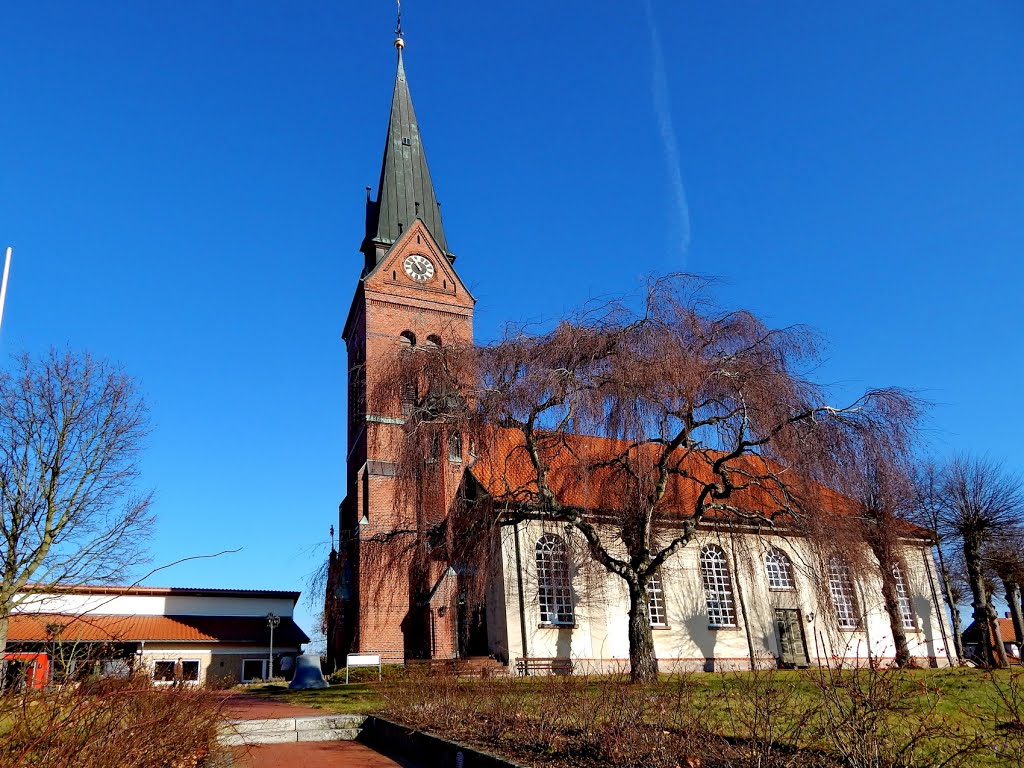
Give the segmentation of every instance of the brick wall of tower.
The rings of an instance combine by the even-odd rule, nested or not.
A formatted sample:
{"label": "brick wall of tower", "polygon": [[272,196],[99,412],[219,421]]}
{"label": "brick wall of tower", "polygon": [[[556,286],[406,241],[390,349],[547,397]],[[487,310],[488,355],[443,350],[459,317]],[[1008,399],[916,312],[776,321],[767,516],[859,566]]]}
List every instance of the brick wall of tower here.
{"label": "brick wall of tower", "polygon": [[[350,418],[349,445],[347,510],[343,510],[341,527],[364,541],[376,534],[415,523],[415,510],[401,505],[398,482],[386,465],[397,460],[397,446],[402,437],[402,425],[376,422],[373,417],[400,418],[401,403],[376,402],[373,379],[388,368],[403,348],[401,333],[411,331],[422,345],[429,335],[439,335],[443,342],[471,343],[473,300],[419,221],[390,251],[379,267],[365,279],[345,332],[350,361],[362,368],[365,411]],[[428,559],[424,553],[410,553],[382,561],[363,546],[356,547],[356,598],[346,620],[359,619],[350,651],[382,653],[386,662],[400,662],[410,655],[432,654],[442,658],[457,655],[456,614],[451,590],[439,590],[427,608],[411,610],[414,596],[438,583],[449,565]],[[400,266],[408,253],[426,253],[438,269],[431,283],[421,286],[406,277]],[[449,506],[461,480],[461,465],[452,464],[444,474],[442,501]],[[357,397],[351,405],[361,411]],[[369,523],[358,524],[364,514]]]}

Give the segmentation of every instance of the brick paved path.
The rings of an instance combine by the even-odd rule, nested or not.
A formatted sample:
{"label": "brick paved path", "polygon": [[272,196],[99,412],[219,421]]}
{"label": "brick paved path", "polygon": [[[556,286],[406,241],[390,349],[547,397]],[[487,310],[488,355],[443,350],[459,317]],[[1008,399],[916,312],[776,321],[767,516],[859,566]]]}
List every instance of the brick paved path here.
{"label": "brick paved path", "polygon": [[358,742],[348,741],[331,741],[260,745],[232,748],[235,768],[416,768],[412,764],[393,760]]}
{"label": "brick paved path", "polygon": [[[348,741],[330,741],[326,742],[305,742],[259,745],[232,748],[235,768],[416,768],[413,764],[389,758],[358,742]],[[226,699],[225,716],[234,719],[264,719],[315,716],[323,716],[331,713],[321,709],[258,698],[244,694],[235,694]]]}

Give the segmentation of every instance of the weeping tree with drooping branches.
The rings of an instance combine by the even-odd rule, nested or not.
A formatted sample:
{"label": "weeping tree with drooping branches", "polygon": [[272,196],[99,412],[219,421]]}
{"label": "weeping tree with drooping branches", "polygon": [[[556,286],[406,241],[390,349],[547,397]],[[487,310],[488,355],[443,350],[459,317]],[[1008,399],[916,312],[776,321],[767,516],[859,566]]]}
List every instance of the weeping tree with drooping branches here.
{"label": "weeping tree with drooping branches", "polygon": [[[639,302],[615,301],[587,307],[545,332],[511,327],[499,341],[478,347],[453,345],[405,350],[374,384],[378,402],[392,402],[405,418],[398,468],[403,508],[416,508],[413,524],[373,537],[393,548],[443,550],[446,558],[472,560],[494,556],[494,537],[502,526],[533,519],[558,524],[580,536],[591,559],[623,581],[629,596],[628,623],[631,680],[652,681],[658,672],[648,611],[648,587],[658,570],[695,539],[699,526],[722,523],[750,530],[794,530],[811,537],[833,537],[828,517],[850,511],[850,500],[834,492],[854,464],[849,456],[874,437],[906,443],[918,411],[914,397],[896,388],[870,390],[848,405],[832,406],[825,389],[809,377],[819,358],[819,337],[802,325],[773,329],[751,312],[723,310],[710,301],[708,281],[685,275],[651,281]],[[461,494],[450,505],[436,492],[445,462],[436,460],[456,440],[472,449],[469,472],[481,491]],[[477,566],[466,571],[486,575],[490,568]]]}
{"label": "weeping tree with drooping branches", "polygon": [[[874,564],[864,562],[865,547],[854,546],[847,556],[857,560],[861,570],[877,567],[881,585],[882,606],[887,617],[893,640],[895,666],[904,667],[911,662],[906,621],[913,618],[907,583],[909,571],[903,556],[908,540],[919,541],[924,532],[913,521],[917,514],[911,439],[915,433],[911,428],[892,432],[873,430],[862,432],[857,439],[852,440],[845,458],[849,464],[837,477],[841,492],[858,505],[856,514],[845,518],[839,528],[848,534],[843,538],[855,544],[864,544],[875,560]],[[920,409],[920,404],[910,399],[905,414],[905,425],[914,425]]]}

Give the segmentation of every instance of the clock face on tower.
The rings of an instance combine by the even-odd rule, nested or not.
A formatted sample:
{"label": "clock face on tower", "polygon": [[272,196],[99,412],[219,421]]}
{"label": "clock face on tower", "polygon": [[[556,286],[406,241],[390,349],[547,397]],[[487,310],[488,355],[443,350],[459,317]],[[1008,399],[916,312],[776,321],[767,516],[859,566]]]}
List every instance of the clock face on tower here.
{"label": "clock face on tower", "polygon": [[434,276],[435,270],[434,266],[428,258],[419,254],[412,254],[405,259],[403,263],[403,267],[406,274],[415,281],[423,283],[429,280]]}

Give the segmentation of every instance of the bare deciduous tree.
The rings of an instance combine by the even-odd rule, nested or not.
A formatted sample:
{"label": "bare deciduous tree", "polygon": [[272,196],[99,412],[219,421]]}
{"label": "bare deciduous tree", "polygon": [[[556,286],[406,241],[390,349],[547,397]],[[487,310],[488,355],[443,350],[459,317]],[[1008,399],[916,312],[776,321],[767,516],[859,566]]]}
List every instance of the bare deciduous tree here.
{"label": "bare deciduous tree", "polygon": [[900,603],[899,577],[905,578],[908,571],[901,555],[901,545],[914,531],[908,520],[911,514],[914,496],[912,483],[904,461],[908,454],[906,445],[891,444],[889,435],[882,435],[882,442],[872,441],[855,454],[855,464],[846,477],[848,484],[843,490],[861,506],[861,512],[853,526],[855,543],[865,542],[877,561],[881,580],[881,592],[894,643],[894,663],[901,668],[911,662],[911,656],[907,641],[904,608]]}
{"label": "bare deciduous tree", "polygon": [[987,542],[983,555],[986,564],[994,576],[1001,581],[1018,643],[1024,641],[1024,615],[1021,586],[1024,582],[1024,528],[1019,524],[1012,530]]}
{"label": "bare deciduous tree", "polygon": [[981,631],[985,661],[991,665],[1006,666],[1007,661],[990,590],[986,584],[984,554],[986,544],[992,544],[1018,533],[1024,511],[1024,496],[1021,479],[1005,470],[999,463],[987,458],[956,457],[943,469],[941,489],[941,528],[958,539],[961,545],[972,599],[972,616]]}
{"label": "bare deciduous tree", "polygon": [[131,378],[119,370],[90,356],[53,352],[38,361],[25,354],[0,375],[0,609],[0,653],[6,645],[10,614],[28,584],[46,587],[117,581],[132,567],[146,560],[141,544],[151,531],[150,496],[134,494],[138,474],[137,457],[147,430],[147,412]]}
{"label": "bare deciduous tree", "polygon": [[[652,282],[638,313],[620,301],[585,310],[543,334],[514,329],[490,346],[407,351],[376,383],[377,403],[407,402],[405,436],[397,466],[408,490],[401,503],[425,510],[406,530],[380,533],[377,540],[393,542],[402,535],[437,538],[447,530],[449,557],[470,556],[466,548],[493,552],[484,533],[528,518],[556,523],[581,536],[592,559],[625,582],[629,596],[628,626],[632,680],[652,680],[658,672],[648,612],[648,585],[661,566],[693,540],[699,526],[717,522],[750,530],[827,531],[831,515],[850,513],[853,504],[833,490],[851,464],[849,454],[874,434],[904,442],[918,411],[913,397],[897,389],[871,390],[847,407],[831,407],[824,390],[807,376],[817,359],[817,337],[804,327],[771,329],[751,313],[722,311],[708,301],[705,281],[686,276]],[[452,439],[468,440],[480,453],[470,471],[486,492],[473,506],[471,527],[447,525],[451,511],[436,494],[437,452]]]}
{"label": "bare deciduous tree", "polygon": [[955,540],[952,533],[944,523],[946,507],[943,486],[943,471],[932,459],[919,461],[913,472],[914,496],[913,520],[934,532],[936,539],[935,551],[938,564],[938,574],[944,600],[950,613],[954,647],[958,659],[964,659],[961,622],[959,608],[964,599],[962,580],[958,579],[956,563],[963,556],[955,550]]}

